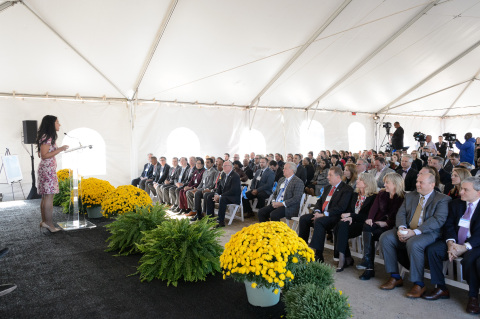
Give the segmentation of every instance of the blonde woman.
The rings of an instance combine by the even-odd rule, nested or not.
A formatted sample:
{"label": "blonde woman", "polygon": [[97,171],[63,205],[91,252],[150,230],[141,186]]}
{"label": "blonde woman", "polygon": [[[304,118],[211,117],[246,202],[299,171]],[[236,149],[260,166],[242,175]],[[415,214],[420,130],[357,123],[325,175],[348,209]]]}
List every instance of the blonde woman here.
{"label": "blonde woman", "polygon": [[459,195],[460,190],[461,182],[468,177],[472,177],[470,171],[465,168],[461,167],[457,167],[453,169],[452,174],[452,182],[453,188],[449,191],[447,195],[449,196],[453,199],[460,198],[460,193]]}
{"label": "blonde woman", "polygon": [[357,265],[357,269],[365,269],[364,273],[359,278],[362,280],[368,280],[375,275],[374,269],[375,243],[379,238],[382,233],[394,227],[397,212],[403,202],[405,194],[404,189],[404,181],[401,175],[394,173],[389,173],[384,176],[384,188],[378,194],[373,204],[363,227],[363,238],[364,256],[361,264]]}
{"label": "blonde woman", "polygon": [[341,215],[341,219],[336,226],[334,230],[335,236],[334,246],[339,256],[339,260],[336,271],[339,272],[343,271],[347,267],[353,265],[353,262],[348,245],[348,239],[356,237],[360,235],[362,231],[364,223],[367,217],[376,197],[377,186],[375,178],[372,174],[366,173],[361,173],[357,178],[355,191],[352,196],[348,210]]}

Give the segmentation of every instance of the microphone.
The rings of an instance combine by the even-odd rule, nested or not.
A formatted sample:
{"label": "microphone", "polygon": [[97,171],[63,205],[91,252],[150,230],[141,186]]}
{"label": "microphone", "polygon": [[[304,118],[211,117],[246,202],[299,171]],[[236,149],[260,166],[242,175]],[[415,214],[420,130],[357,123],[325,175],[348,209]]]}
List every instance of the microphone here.
{"label": "microphone", "polygon": [[73,138],[77,140],[78,140],[80,147],[82,147],[82,145],[80,139],[77,138],[69,135],[65,132],[64,135],[68,137]]}

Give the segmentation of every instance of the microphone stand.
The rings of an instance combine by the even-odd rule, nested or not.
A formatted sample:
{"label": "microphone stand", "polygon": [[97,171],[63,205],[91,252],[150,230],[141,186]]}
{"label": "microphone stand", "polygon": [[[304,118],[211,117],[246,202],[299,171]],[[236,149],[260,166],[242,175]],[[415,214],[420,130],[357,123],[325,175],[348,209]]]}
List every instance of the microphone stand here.
{"label": "microphone stand", "polygon": [[34,157],[33,144],[31,144],[31,155],[30,153],[31,161],[31,170],[32,182],[32,186],[30,191],[27,197],[27,200],[36,199],[42,198],[41,197],[38,193],[36,185],[35,171],[34,166]]}

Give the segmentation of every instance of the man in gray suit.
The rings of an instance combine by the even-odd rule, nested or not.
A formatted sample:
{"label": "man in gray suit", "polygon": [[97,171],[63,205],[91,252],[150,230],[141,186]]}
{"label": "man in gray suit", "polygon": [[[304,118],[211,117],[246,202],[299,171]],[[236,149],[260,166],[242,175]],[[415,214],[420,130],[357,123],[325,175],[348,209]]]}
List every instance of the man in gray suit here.
{"label": "man in gray suit", "polygon": [[377,182],[378,189],[379,188],[384,188],[384,186],[383,177],[388,173],[396,172],[388,167],[387,168],[387,163],[383,157],[377,157],[374,162],[375,169],[372,169],[369,173],[373,174]]}
{"label": "man in gray suit", "polygon": [[172,184],[173,186],[174,181],[180,170],[179,171],[180,166],[178,164],[178,159],[177,157],[173,157],[172,161],[172,165],[169,170],[168,175],[164,181],[163,183],[157,185],[156,188],[158,199],[160,204],[165,204],[169,197],[168,189]]}
{"label": "man in gray suit", "polygon": [[295,175],[296,169],[297,167],[295,163],[291,162],[287,162],[284,167],[283,171],[285,176],[279,180],[278,185],[279,185],[276,189],[274,195],[274,201],[269,205],[259,210],[258,217],[260,222],[265,222],[269,220],[274,221],[280,221],[280,219],[285,217],[289,219],[294,216],[298,216],[299,208],[304,189],[304,184],[302,180]]}
{"label": "man in gray suit", "polygon": [[[418,176],[416,186],[417,190],[407,194],[403,203],[397,213],[396,220],[396,227],[382,234],[379,241],[381,245],[385,263],[386,272],[391,274],[390,279],[380,287],[383,290],[390,290],[403,285],[403,280],[399,274],[398,265],[398,260],[407,266],[410,265],[410,279],[414,284],[413,288],[405,295],[409,298],[419,298],[425,290],[425,285],[423,281],[424,275],[424,266],[425,250],[428,246],[436,241],[441,235],[442,228],[448,216],[448,204],[451,198],[434,190],[435,184],[435,177],[431,174],[423,174]],[[405,249],[407,254],[407,259],[404,253]]]}
{"label": "man in gray suit", "polygon": [[203,173],[202,180],[197,188],[187,191],[186,195],[188,204],[188,206],[192,211],[190,216],[195,216],[191,221],[196,221],[197,219],[201,219],[202,210],[201,201],[203,198],[203,190],[208,189],[212,189],[214,186],[218,171],[213,167],[214,163],[213,158],[207,158],[205,164],[206,162],[206,171]]}
{"label": "man in gray suit", "polygon": [[245,218],[254,217],[250,201],[256,198],[258,199],[257,208],[260,209],[265,206],[265,200],[272,194],[272,190],[275,179],[275,175],[273,171],[269,169],[268,164],[268,160],[264,157],[259,160],[260,168],[255,173],[250,186],[250,190],[245,194],[247,200],[242,200]]}

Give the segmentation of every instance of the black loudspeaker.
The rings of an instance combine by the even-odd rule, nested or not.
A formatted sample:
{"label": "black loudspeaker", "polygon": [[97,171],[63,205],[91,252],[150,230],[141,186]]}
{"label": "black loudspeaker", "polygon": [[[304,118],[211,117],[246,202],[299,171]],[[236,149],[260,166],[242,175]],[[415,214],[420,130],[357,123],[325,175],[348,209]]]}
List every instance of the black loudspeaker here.
{"label": "black loudspeaker", "polygon": [[23,122],[23,128],[24,144],[34,144],[36,143],[37,131],[37,121],[35,120],[26,120],[24,121]]}

